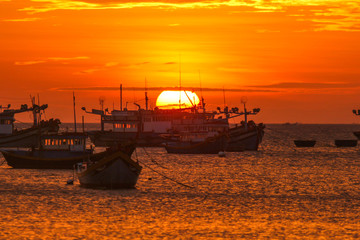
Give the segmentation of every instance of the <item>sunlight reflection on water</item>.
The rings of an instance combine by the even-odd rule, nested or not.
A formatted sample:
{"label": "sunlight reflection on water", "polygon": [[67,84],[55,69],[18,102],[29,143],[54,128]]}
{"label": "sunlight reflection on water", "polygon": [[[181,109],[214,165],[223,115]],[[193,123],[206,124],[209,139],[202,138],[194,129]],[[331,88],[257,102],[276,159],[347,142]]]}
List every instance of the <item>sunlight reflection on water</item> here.
{"label": "sunlight reflection on water", "polygon": [[[0,203],[1,213],[0,238],[5,239],[52,239],[56,238],[73,239],[109,239],[113,238],[130,239],[174,238],[189,239],[230,238],[234,239],[269,238],[355,238],[359,237],[360,225],[358,219],[360,208],[359,148],[336,148],[333,143],[335,138],[346,139],[354,139],[351,132],[360,127],[356,125],[323,125],[319,126],[305,125],[288,126],[278,125],[268,125],[266,131],[264,141],[259,152],[228,153],[224,159],[214,155],[185,155],[167,154],[163,148],[147,148],[150,158],[141,147],[137,149],[138,160],[166,175],[195,188],[187,188],[165,179],[144,166],[135,190],[95,190],[80,188],[77,180],[74,185],[66,185],[67,180],[73,178],[73,172],[69,170],[39,170],[13,169],[4,164],[0,167]],[[308,138],[311,136],[319,141],[314,148],[296,148],[293,143],[294,138]]]}

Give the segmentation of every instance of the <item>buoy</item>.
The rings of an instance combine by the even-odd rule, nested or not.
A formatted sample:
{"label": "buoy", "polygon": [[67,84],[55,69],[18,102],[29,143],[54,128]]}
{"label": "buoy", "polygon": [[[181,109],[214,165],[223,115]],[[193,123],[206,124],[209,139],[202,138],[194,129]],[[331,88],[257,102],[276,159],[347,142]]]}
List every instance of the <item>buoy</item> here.
{"label": "buoy", "polygon": [[225,153],[226,152],[220,151],[218,154],[219,157],[225,157],[226,156]]}
{"label": "buoy", "polygon": [[74,182],[72,179],[68,179],[70,180],[67,180],[67,184],[69,185],[73,185],[73,181]]}

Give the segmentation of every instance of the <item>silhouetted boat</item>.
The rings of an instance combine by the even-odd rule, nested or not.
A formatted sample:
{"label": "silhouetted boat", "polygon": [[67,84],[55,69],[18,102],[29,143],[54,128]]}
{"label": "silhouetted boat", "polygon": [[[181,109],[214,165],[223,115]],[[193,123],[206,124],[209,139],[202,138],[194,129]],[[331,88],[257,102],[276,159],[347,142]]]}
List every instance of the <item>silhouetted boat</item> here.
{"label": "silhouetted boat", "polygon": [[[51,119],[47,121],[38,121],[37,115],[43,110],[47,108],[47,105],[38,106],[34,104],[30,109],[25,103],[20,109],[10,109],[10,104],[5,108],[0,106],[0,109],[5,109],[0,114],[0,147],[34,147],[38,146],[39,140],[40,135],[45,134],[51,132],[53,133],[58,131],[60,122],[58,119]],[[34,115],[34,123],[32,127],[20,130],[17,130],[14,125],[15,119],[14,115],[20,113],[27,112],[32,111]]]}
{"label": "silhouetted boat", "polygon": [[[143,109],[137,104],[139,110],[128,110],[127,108],[119,110],[114,110],[110,113],[107,111],[93,109],[87,112],[85,108],[81,108],[88,113],[99,115],[101,119],[100,123],[101,129],[97,131],[91,131],[87,133],[95,146],[105,147],[109,147],[116,143],[129,139],[134,139],[138,134],[137,142],[139,146],[161,146],[164,141],[163,136],[172,132],[178,132],[189,131],[189,125],[194,124],[197,120],[200,131],[214,131],[208,128],[209,124],[217,124],[216,128],[218,132],[225,132],[230,136],[227,151],[257,150],[259,145],[262,141],[265,126],[261,124],[256,125],[253,121],[249,121],[249,126],[246,116],[259,113],[260,109],[256,108],[251,111],[247,111],[244,104],[244,112],[239,112],[239,108],[233,108],[229,110],[226,106],[222,112],[218,107],[219,112],[206,112],[203,98],[200,103],[189,108],[169,109],[165,110],[156,108],[152,110]],[[229,127],[229,118],[237,117],[245,114],[245,120],[243,126]],[[192,132],[199,132],[199,129],[193,129]]]}
{"label": "silhouetted boat", "polygon": [[248,121],[248,115],[255,115],[260,112],[260,108],[255,108],[250,111],[246,109],[246,102],[247,100],[243,98],[241,101],[243,103],[244,109],[241,113],[237,107],[230,109],[226,106],[222,112],[218,106],[218,111],[223,114],[224,114],[226,119],[234,118],[239,116],[244,115],[244,121],[241,121],[240,125],[236,124],[235,127],[229,127],[227,131],[229,136],[228,144],[226,151],[231,152],[239,152],[247,150],[253,151],[257,151],[259,145],[262,141],[264,135],[264,131],[265,125],[261,123],[257,124],[252,120]]}
{"label": "silhouetted boat", "polygon": [[335,140],[335,143],[336,147],[356,147],[358,142],[357,140]]}
{"label": "silhouetted boat", "polygon": [[316,140],[294,140],[295,145],[298,147],[314,147],[316,143]]}
{"label": "silhouetted boat", "polygon": [[14,168],[46,169],[72,169],[74,164],[80,162],[90,157],[93,157],[93,149],[86,149],[86,135],[82,133],[64,133],[60,134],[54,134],[41,136],[40,148],[32,148],[28,150],[12,149],[0,150],[6,160],[8,165]]}
{"label": "silhouetted boat", "polygon": [[80,184],[80,186],[88,188],[107,188],[111,189],[126,188],[134,188],[136,184],[142,168],[139,164],[130,158],[128,154],[126,154],[122,151],[115,151],[95,161],[91,159],[77,164],[76,167],[77,174]]}
{"label": "silhouetted boat", "polygon": [[249,121],[248,125],[246,128],[244,125],[240,126],[236,126],[232,128],[230,128],[228,132],[229,134],[229,139],[226,151],[231,152],[239,152],[247,150],[253,151],[257,151],[259,145],[262,141],[264,134],[264,130],[265,126],[261,123],[257,125],[252,121]]}

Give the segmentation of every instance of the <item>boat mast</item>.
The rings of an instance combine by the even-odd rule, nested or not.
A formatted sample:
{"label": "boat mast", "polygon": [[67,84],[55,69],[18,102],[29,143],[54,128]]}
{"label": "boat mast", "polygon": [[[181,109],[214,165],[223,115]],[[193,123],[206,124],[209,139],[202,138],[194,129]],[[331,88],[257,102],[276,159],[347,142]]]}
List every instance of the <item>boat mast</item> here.
{"label": "boat mast", "polygon": [[122,105],[122,84],[120,84],[120,110],[122,111],[123,110]]}
{"label": "boat mast", "polygon": [[76,120],[76,116],[75,101],[75,95],[73,90],[73,104],[74,118],[74,128],[75,134],[77,131]]}
{"label": "boat mast", "polygon": [[205,112],[205,106],[202,90],[201,78],[200,69],[199,72],[199,76],[200,88],[201,100],[201,104],[204,114]]}
{"label": "boat mast", "polygon": [[33,108],[33,124],[34,126],[38,126],[37,114],[37,110],[35,109],[37,109],[35,103],[35,97],[33,97],[30,95],[31,100]]}
{"label": "boat mast", "polygon": [[146,110],[148,110],[148,99],[149,101],[147,94],[147,80],[145,76],[145,96]]}

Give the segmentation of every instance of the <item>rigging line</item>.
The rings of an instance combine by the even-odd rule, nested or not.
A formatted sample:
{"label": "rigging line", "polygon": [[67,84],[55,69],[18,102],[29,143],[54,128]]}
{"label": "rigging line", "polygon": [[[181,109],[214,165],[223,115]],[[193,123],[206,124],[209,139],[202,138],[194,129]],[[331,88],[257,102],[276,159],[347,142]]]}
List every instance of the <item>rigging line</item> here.
{"label": "rigging line", "polygon": [[157,171],[146,164],[142,162],[140,162],[140,163],[154,172],[158,174],[166,179],[167,179],[176,183],[180,185],[188,188],[195,189],[195,187],[182,183],[178,181],[163,174]]}
{"label": "rigging line", "polygon": [[152,162],[161,167],[165,169],[169,169],[166,167],[161,165],[151,157],[151,156],[146,150],[144,146],[143,149],[146,154],[150,159]]}

